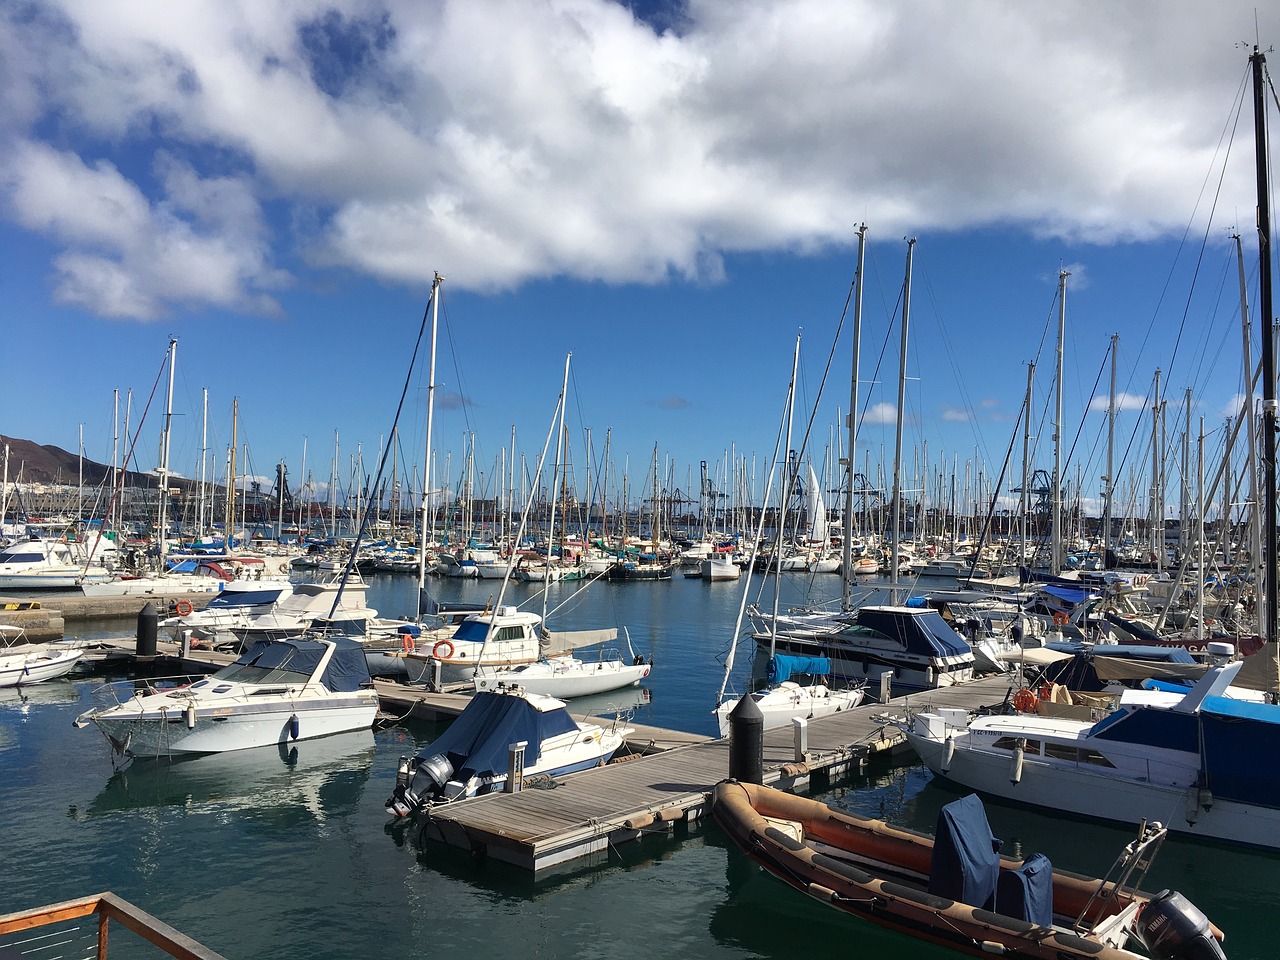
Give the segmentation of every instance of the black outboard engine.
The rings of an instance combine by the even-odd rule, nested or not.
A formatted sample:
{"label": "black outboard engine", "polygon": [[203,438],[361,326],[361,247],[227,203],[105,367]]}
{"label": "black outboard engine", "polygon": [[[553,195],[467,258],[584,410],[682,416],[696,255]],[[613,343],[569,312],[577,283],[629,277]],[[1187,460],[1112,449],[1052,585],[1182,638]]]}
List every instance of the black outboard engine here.
{"label": "black outboard engine", "polygon": [[397,771],[396,785],[392,794],[385,803],[385,808],[390,815],[406,816],[412,813],[430,798],[440,799],[454,771],[453,766],[444,755],[436,754],[421,760],[415,758],[411,761],[402,756]]}
{"label": "black outboard engine", "polygon": [[1142,908],[1135,926],[1139,937],[1150,953],[1158,960],[1226,960],[1219,941],[1212,934],[1210,924],[1205,914],[1178,892],[1165,889],[1155,896]]}

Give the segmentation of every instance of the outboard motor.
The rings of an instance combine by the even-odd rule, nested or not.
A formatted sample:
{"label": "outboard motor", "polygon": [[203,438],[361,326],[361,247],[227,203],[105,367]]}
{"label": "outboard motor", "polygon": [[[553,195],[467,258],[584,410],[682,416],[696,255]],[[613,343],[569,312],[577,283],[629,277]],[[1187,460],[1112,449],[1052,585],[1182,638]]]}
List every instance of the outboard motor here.
{"label": "outboard motor", "polygon": [[415,801],[415,806],[429,796],[441,797],[455,769],[445,755],[435,754],[417,762],[412,769],[412,776],[407,791],[407,796]]}
{"label": "outboard motor", "polygon": [[1220,944],[1212,934],[1210,924],[1205,914],[1178,892],[1165,889],[1155,896],[1141,909],[1136,925],[1136,932],[1148,951],[1158,960],[1226,960]]}

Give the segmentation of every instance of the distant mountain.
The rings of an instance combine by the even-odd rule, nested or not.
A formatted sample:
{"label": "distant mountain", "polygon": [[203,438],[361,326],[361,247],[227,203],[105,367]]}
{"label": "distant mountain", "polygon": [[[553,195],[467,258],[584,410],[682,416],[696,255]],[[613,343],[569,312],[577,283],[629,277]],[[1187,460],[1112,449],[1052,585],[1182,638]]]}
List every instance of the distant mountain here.
{"label": "distant mountain", "polygon": [[[9,449],[9,461],[8,474],[10,482],[62,484],[75,484],[79,482],[82,468],[85,487],[94,487],[104,482],[110,475],[110,466],[86,459],[81,463],[77,455],[54,445],[41,445],[29,440],[0,436],[0,447],[7,445]],[[155,477],[130,471],[126,483],[131,486],[155,486]],[[180,485],[175,478],[174,485]],[[0,459],[4,450],[0,449]]]}

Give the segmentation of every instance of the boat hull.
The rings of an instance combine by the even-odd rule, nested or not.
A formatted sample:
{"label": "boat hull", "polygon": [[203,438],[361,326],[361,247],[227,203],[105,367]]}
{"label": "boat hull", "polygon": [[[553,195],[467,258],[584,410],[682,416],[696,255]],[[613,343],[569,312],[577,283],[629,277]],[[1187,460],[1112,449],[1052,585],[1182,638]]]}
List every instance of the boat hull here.
{"label": "boat hull", "polygon": [[76,666],[83,654],[81,649],[52,649],[24,654],[7,654],[0,657],[0,688],[20,687],[65,676]]}
{"label": "boat hull", "polygon": [[504,683],[517,685],[528,692],[564,699],[568,699],[602,693],[637,685],[650,674],[651,667],[648,663],[626,664],[617,661],[581,663],[580,667],[560,669],[552,662],[533,664],[508,673],[498,673],[483,671],[472,679],[477,691],[490,689]]}

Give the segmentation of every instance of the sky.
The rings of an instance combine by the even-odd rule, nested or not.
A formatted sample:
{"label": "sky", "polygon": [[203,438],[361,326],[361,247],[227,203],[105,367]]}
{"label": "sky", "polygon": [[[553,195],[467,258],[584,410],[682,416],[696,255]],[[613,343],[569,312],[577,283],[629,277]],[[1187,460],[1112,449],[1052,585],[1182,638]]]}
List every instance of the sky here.
{"label": "sky", "polygon": [[1159,368],[1170,449],[1166,490],[1180,483],[1187,390],[1195,438],[1203,417],[1210,474],[1244,387],[1235,233],[1242,234],[1251,307],[1258,280],[1249,52],[1280,37],[1280,9],[1237,2],[981,2],[486,0],[297,2],[20,0],[0,9],[0,303],[5,316],[0,432],[109,461],[128,406],[140,469],[158,464],[168,342],[177,339],[170,467],[182,475],[223,474],[235,400],[239,472],[268,477],[283,459],[293,485],[375,473],[407,386],[397,428],[397,471],[419,478],[424,460],[429,328],[422,334],[433,275],[442,274],[433,431],[436,482],[456,483],[470,448],[478,484],[492,495],[505,451],[531,472],[553,423],[568,354],[568,461],[578,485],[609,460],[612,484],[650,485],[655,449],[665,487],[696,492],[703,460],[717,489],[727,490],[730,457],[750,470],[757,500],[786,416],[793,352],[801,342],[790,448],[803,451],[833,488],[850,400],[858,227],[866,225],[856,461],[875,481],[894,459],[907,240],[914,239],[903,409],[906,486],[944,471],[970,477],[1021,476],[1022,410],[1031,362],[1033,466],[1052,470],[1059,274],[1066,271],[1062,471],[1095,504],[1104,471],[1111,337],[1118,334],[1115,477],[1134,491],[1149,483],[1152,388]]}

